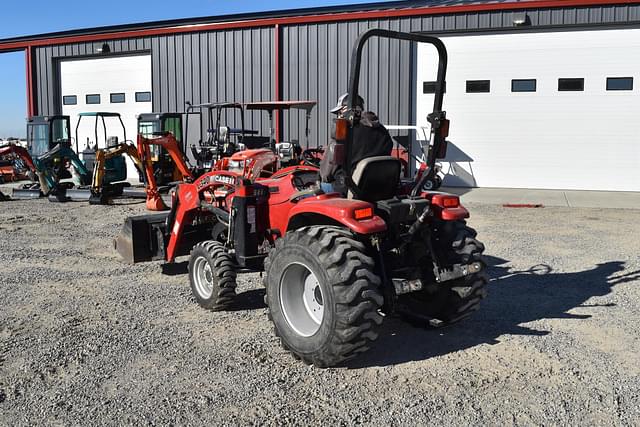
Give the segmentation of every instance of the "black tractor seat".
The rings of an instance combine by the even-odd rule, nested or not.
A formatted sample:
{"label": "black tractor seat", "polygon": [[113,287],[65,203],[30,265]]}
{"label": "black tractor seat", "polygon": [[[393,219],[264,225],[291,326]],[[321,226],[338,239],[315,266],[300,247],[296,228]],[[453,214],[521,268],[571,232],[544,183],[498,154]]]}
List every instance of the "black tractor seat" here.
{"label": "black tractor seat", "polygon": [[348,198],[356,199],[374,203],[378,201],[390,199],[396,195],[400,181],[401,167],[401,162],[396,157],[388,156],[376,156],[361,160],[357,164],[352,173],[352,180],[356,187],[353,191],[348,191]]}

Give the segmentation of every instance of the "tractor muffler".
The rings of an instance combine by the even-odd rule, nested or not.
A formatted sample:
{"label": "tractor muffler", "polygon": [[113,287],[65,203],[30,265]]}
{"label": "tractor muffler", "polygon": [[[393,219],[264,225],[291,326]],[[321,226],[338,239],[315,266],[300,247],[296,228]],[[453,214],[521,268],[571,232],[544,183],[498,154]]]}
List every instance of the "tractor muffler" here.
{"label": "tractor muffler", "polygon": [[120,233],[114,240],[114,246],[117,251],[125,262],[132,264],[145,261],[162,260],[165,258],[165,250],[164,237],[168,212],[135,216],[126,218],[124,225]]}

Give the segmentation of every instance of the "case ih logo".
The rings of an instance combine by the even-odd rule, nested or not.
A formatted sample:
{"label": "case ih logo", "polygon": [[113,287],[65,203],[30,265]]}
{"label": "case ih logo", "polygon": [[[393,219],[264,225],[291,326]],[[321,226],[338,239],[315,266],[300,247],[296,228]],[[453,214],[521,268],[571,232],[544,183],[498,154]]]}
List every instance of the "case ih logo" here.
{"label": "case ih logo", "polygon": [[201,189],[207,186],[207,185],[220,183],[228,185],[235,186],[236,184],[236,177],[232,176],[222,175],[213,175],[203,179],[198,183],[198,189]]}
{"label": "case ih logo", "polygon": [[214,175],[210,177],[210,181],[211,183],[215,183],[217,182],[226,184],[231,185],[235,185],[236,183],[236,178],[232,176],[222,175]]}

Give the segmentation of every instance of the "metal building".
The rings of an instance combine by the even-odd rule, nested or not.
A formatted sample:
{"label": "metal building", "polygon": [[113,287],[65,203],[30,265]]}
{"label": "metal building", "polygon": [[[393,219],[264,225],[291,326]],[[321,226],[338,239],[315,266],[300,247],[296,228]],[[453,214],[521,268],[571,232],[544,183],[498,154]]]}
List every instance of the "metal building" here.
{"label": "metal building", "polygon": [[[452,148],[444,165],[448,184],[472,186],[640,191],[640,122],[636,118],[640,100],[634,80],[640,72],[640,0],[422,0],[209,17],[96,28],[0,40],[0,52],[26,51],[28,115],[43,115],[95,110],[121,111],[132,128],[136,113],[155,111],[185,111],[185,102],[242,101],[304,99],[319,101],[311,117],[311,145],[322,145],[329,139],[330,119],[328,112],[338,95],[346,91],[350,49],[359,32],[375,27],[412,32],[426,32],[442,36],[449,50],[450,61],[445,106],[452,121],[451,136]],[[424,124],[429,103],[432,66],[428,49],[391,42],[373,41],[366,49],[363,92],[368,107],[377,112],[385,124]],[[304,140],[304,115],[286,113],[277,122],[277,131],[287,140]],[[255,128],[267,126],[266,118],[254,112],[247,122]]]}

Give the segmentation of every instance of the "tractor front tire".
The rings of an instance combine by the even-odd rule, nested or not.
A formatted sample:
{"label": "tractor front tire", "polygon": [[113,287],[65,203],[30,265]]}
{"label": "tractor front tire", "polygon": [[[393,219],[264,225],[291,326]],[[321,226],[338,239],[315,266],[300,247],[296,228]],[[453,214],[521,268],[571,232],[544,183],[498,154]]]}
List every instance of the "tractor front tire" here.
{"label": "tractor front tire", "polygon": [[366,254],[366,247],[355,238],[349,230],[327,226],[310,226],[290,232],[278,240],[265,262],[265,283],[269,317],[284,348],[306,363],[321,367],[333,366],[352,358],[365,351],[378,336],[377,330],[382,321],[380,310],[383,303],[380,278],[374,273],[375,261]]}
{"label": "tractor front tire", "polygon": [[232,256],[227,251],[222,243],[215,241],[204,241],[195,245],[191,252],[188,267],[189,278],[193,295],[200,306],[213,311],[220,311],[230,308],[234,301],[236,295],[235,291],[236,285],[236,273]]}
{"label": "tractor front tire", "polygon": [[436,238],[435,244],[441,250],[444,263],[448,265],[457,264],[470,264],[479,261],[482,267],[478,272],[464,277],[439,284],[435,284],[417,292],[401,295],[398,300],[398,312],[409,321],[420,326],[441,327],[453,324],[466,318],[478,309],[480,303],[486,296],[486,285],[488,281],[485,264],[482,257],[485,248],[483,244],[476,239],[476,231],[466,225],[465,221],[438,221],[433,231]]}

